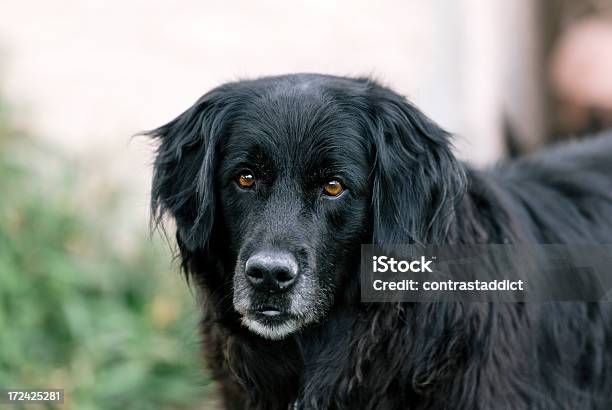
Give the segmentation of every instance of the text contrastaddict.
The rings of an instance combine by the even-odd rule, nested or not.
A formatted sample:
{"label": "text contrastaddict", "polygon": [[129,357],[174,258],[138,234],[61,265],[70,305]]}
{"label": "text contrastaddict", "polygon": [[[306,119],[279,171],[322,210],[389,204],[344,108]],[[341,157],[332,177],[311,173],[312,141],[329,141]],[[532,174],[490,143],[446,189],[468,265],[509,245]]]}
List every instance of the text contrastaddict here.
{"label": "text contrastaddict", "polygon": [[523,280],[513,281],[507,279],[503,280],[483,281],[478,280],[470,281],[457,281],[449,280],[441,282],[439,281],[420,281],[409,279],[397,281],[386,281],[378,279],[373,281],[372,286],[375,291],[383,291],[387,290],[394,291],[417,291],[421,290],[430,291],[524,291],[524,284]]}

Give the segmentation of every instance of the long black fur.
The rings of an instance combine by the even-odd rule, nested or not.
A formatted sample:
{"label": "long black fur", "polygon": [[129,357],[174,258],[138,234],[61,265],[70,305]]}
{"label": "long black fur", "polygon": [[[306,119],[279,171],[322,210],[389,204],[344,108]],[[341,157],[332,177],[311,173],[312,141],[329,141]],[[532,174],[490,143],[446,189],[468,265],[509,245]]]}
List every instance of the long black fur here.
{"label": "long black fur", "polygon": [[[359,302],[357,262],[361,243],[481,244],[485,243],[612,244],[612,134],[604,135],[584,143],[561,147],[481,173],[454,159],[448,135],[401,96],[369,79],[301,74],[230,83],[209,92],[175,120],[149,133],[161,143],[154,164],[152,207],[158,224],[166,213],[175,220],[183,268],[201,295],[203,316],[201,326],[206,360],[221,388],[226,409],[406,409],[492,409],[612,408],[612,303],[493,304],[471,303],[363,304]],[[310,154],[305,150],[341,150],[345,169],[360,178],[346,203],[336,203],[332,216],[313,216],[319,258],[336,283],[325,318],[281,340],[266,340],[243,327],[232,303],[234,269],[248,234],[248,219],[282,218],[294,195],[277,205],[261,204],[260,209],[273,208],[270,215],[249,208],[228,186],[229,162],[236,145],[247,140],[273,148],[293,138],[296,159]],[[308,138],[324,128],[333,145],[308,148]],[[298,221],[291,228],[300,233]]]}

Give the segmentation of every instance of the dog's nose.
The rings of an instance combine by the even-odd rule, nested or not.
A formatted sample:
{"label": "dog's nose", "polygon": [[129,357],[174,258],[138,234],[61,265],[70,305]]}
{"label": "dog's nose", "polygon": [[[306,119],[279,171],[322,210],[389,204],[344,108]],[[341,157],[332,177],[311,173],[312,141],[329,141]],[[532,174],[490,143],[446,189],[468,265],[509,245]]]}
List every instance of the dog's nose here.
{"label": "dog's nose", "polygon": [[283,291],[288,289],[295,281],[298,275],[298,267],[296,259],[291,253],[284,251],[261,251],[249,257],[246,263],[245,268],[246,277],[251,285],[257,289],[269,291]]}

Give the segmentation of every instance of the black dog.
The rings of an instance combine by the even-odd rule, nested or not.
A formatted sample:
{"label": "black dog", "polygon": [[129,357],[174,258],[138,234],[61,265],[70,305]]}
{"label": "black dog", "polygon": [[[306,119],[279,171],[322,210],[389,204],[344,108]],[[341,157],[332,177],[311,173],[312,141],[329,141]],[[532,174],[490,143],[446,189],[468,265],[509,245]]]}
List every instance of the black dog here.
{"label": "black dog", "polygon": [[448,135],[400,96],[370,80],[302,74],[235,82],[212,90],[176,119],[149,134],[160,140],[152,188],[152,205],[157,223],[166,212],[175,220],[183,268],[203,298],[202,330],[206,359],[221,387],[225,406],[231,409],[371,409],[612,408],[612,304],[582,303],[517,304],[483,304],[471,303],[363,304],[359,302],[359,244],[600,243],[612,243],[612,137],[601,137],[582,145],[569,146],[483,173],[472,170],[453,157]]}

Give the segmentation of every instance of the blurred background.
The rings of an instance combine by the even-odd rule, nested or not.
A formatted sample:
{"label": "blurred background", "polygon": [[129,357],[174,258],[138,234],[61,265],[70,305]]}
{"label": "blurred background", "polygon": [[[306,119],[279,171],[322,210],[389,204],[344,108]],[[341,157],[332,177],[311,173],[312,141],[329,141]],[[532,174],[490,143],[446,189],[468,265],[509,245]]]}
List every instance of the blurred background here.
{"label": "blurred background", "polygon": [[612,0],[416,1],[230,1],[224,2],[180,1],[3,0],[0,22],[0,388],[65,388],[67,409],[179,409],[216,408],[214,386],[198,354],[196,300],[180,277],[171,246],[160,233],[149,234],[148,197],[153,146],[145,139],[131,136],[171,120],[212,87],[235,79],[292,72],[318,72],[345,75],[371,75],[408,97],[439,124],[457,135],[456,150],[460,157],[482,167],[509,156],[530,152],[558,140],[579,137],[612,126]]}

